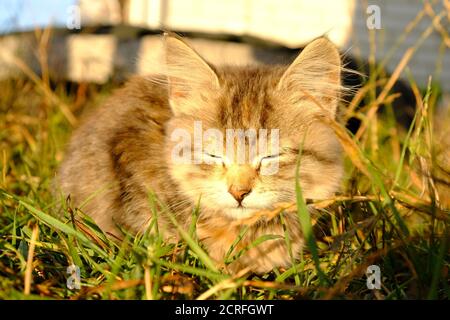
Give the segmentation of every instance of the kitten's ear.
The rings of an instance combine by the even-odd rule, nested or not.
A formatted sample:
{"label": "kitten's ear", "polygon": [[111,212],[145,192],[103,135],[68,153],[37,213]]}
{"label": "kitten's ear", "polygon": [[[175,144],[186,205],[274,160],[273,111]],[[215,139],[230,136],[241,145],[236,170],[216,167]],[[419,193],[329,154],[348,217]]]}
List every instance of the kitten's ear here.
{"label": "kitten's ear", "polygon": [[282,76],[278,84],[278,89],[283,92],[283,96],[288,98],[292,104],[298,104],[302,101],[309,100],[313,103],[311,104],[320,109],[329,113],[333,117],[335,116],[341,89],[341,62],[340,55],[336,47],[327,38],[319,38],[307,45]]}
{"label": "kitten's ear", "polygon": [[186,105],[186,103],[179,103],[186,99],[191,98],[195,95],[204,95],[219,88],[219,81],[218,77],[214,71],[205,60],[183,41],[175,35],[165,33],[164,37],[166,68],[166,75],[168,80],[169,98],[173,112],[177,115],[183,113],[192,113],[196,110],[186,110],[191,108],[195,109],[195,105]]}

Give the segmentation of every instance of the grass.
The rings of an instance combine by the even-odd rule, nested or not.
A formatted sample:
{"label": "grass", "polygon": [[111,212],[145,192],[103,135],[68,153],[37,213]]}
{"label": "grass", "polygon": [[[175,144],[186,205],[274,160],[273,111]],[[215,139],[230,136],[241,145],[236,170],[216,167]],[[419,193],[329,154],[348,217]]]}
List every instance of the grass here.
{"label": "grass", "polygon": [[[189,230],[180,229],[180,240],[176,243],[165,243],[156,222],[160,213],[155,209],[156,197],[149,193],[149,202],[152,206],[153,220],[148,230],[136,237],[129,235],[120,243],[112,241],[78,208],[67,207],[64,199],[54,199],[50,192],[51,181],[64,152],[64,146],[82,109],[88,109],[102,102],[117,85],[109,84],[102,86],[59,83],[52,85],[40,78],[8,80],[0,83],[0,227],[0,299],[345,299],[449,299],[449,197],[450,167],[446,154],[450,144],[443,133],[450,122],[449,115],[435,119],[439,93],[438,86],[430,82],[429,87],[419,89],[411,77],[410,82],[418,100],[415,124],[408,130],[401,130],[395,122],[388,103],[392,98],[387,87],[394,80],[375,73],[362,89],[366,96],[356,96],[367,106],[354,114],[363,120],[362,129],[353,137],[340,124],[329,122],[336,132],[346,152],[346,175],[341,194],[312,204],[305,203],[297,183],[297,202],[277,211],[283,222],[283,211],[297,210],[308,245],[290,269],[278,268],[265,275],[248,274],[244,271],[231,276],[220,271],[197,240],[194,223]],[[366,270],[369,265],[379,265],[381,272],[381,289],[368,290]],[[71,274],[66,269],[73,264],[80,268],[81,289],[68,289]],[[371,83],[386,83],[381,98],[372,92]],[[56,219],[51,212],[59,201],[64,206],[64,216]],[[246,252],[247,248],[235,253],[231,247],[226,260],[227,264]],[[381,103],[387,103],[387,112],[381,115],[375,111]],[[254,241],[254,246],[273,237],[268,235]],[[307,206],[313,207],[316,214],[310,216]],[[198,216],[199,208],[193,208],[194,217]],[[289,234],[284,237],[289,247]],[[241,237],[247,231],[243,227]],[[399,76],[401,69],[393,77]]]}

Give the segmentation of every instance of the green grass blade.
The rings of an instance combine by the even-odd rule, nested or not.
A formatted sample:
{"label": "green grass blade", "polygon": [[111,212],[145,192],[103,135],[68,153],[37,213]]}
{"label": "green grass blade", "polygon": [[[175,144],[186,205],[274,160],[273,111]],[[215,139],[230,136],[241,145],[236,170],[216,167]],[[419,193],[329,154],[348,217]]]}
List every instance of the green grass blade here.
{"label": "green grass blade", "polygon": [[305,201],[302,194],[302,190],[299,181],[299,172],[301,161],[301,155],[303,146],[303,142],[299,149],[299,154],[297,160],[296,166],[295,187],[296,195],[297,211],[305,241],[311,252],[316,269],[319,279],[320,284],[324,285],[330,282],[329,281],[321,269],[319,256],[316,241],[313,232],[311,219],[310,214]]}

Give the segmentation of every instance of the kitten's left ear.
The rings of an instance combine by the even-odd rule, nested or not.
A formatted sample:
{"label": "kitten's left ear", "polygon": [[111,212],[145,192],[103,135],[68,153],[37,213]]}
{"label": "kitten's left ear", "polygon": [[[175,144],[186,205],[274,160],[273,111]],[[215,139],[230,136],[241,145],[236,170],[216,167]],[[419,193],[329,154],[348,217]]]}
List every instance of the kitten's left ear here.
{"label": "kitten's left ear", "polygon": [[288,68],[282,76],[278,84],[278,90],[282,91],[284,97],[288,98],[293,105],[298,104],[302,101],[309,100],[316,100],[317,103],[310,101],[316,107],[323,111],[327,112],[333,117],[335,116],[341,89],[341,61],[339,53],[336,47],[327,38],[319,38],[306,46],[300,54]]}
{"label": "kitten's left ear", "polygon": [[208,64],[195,50],[190,47],[180,38],[172,34],[164,34],[166,66],[166,75],[168,79],[169,97],[172,109],[175,115],[180,114],[194,114],[198,111],[196,104],[182,103],[187,101],[194,95],[205,95],[219,88],[219,81],[218,77],[212,68]]}

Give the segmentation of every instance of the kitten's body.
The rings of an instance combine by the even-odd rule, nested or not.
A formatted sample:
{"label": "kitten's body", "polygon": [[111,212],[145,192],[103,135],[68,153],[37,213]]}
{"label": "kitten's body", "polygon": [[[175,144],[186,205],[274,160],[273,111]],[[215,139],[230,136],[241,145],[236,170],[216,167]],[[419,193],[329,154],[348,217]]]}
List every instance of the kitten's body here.
{"label": "kitten's body", "polygon": [[[118,224],[135,233],[145,230],[151,218],[149,191],[153,192],[163,204],[169,208],[183,227],[190,225],[192,211],[200,198],[200,214],[197,226],[197,235],[213,258],[220,264],[249,217],[262,210],[274,209],[279,202],[295,202],[295,172],[298,148],[302,145],[303,154],[300,169],[300,182],[305,198],[328,198],[338,189],[342,172],[340,146],[334,134],[318,117],[334,117],[339,97],[340,79],[339,55],[327,40],[321,39],[289,67],[211,68],[187,46],[178,39],[169,37],[167,46],[168,82],[137,78],[132,80],[103,106],[97,110],[75,131],[57,179],[63,193],[70,196],[75,205],[91,216],[103,230],[121,236],[114,224]],[[260,155],[259,163],[238,164],[224,161],[218,164],[178,164],[173,162],[172,152],[176,143],[171,138],[171,133],[178,128],[193,132],[193,121],[202,121],[204,128],[232,129],[280,129],[279,169],[275,175],[260,175],[260,168],[270,156]],[[270,219],[261,219],[249,224],[249,229],[235,251],[246,246],[262,235],[271,234],[281,238],[266,241],[246,253],[230,266],[234,270],[247,267],[256,272],[266,272],[277,266],[286,266],[292,261],[287,250],[280,216]],[[294,257],[298,256],[303,241],[297,215],[290,213],[284,215]],[[177,235],[174,227],[169,224],[163,208],[159,207],[158,223],[166,236]],[[236,191],[246,189],[246,194],[237,201]]]}

